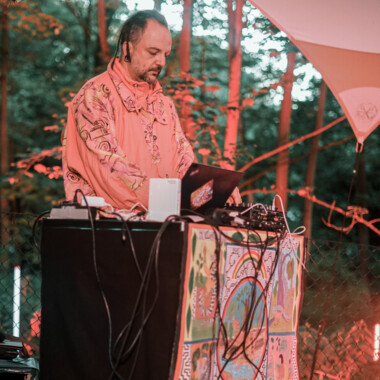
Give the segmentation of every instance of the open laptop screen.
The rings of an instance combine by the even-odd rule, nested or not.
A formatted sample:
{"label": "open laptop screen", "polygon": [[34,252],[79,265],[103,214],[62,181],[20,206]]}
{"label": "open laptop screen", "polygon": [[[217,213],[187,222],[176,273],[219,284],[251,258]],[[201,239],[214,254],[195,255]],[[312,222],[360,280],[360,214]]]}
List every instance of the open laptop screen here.
{"label": "open laptop screen", "polygon": [[222,208],[245,173],[197,163],[193,163],[189,168],[182,180],[181,205],[181,209],[193,210],[202,213],[211,208]]}

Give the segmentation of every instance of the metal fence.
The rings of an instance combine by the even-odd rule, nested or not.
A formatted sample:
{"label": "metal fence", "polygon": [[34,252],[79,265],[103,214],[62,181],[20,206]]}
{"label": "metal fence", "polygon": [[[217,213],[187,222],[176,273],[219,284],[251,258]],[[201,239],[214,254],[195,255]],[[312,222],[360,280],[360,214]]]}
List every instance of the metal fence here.
{"label": "metal fence", "polygon": [[14,214],[2,213],[0,222],[0,329],[4,333],[21,339],[30,354],[38,358],[39,352],[40,314],[41,304],[41,274],[40,255],[33,242],[32,231],[35,216],[28,214]]}
{"label": "metal fence", "polygon": [[379,354],[375,348],[380,344],[379,337],[375,337],[375,326],[380,323],[380,247],[370,246],[363,246],[356,244],[310,240],[308,244],[308,258],[304,275],[304,296],[298,333],[298,360],[301,379],[310,379],[311,370],[314,368],[312,379],[358,379],[375,380],[380,379],[380,360],[375,360]]}
{"label": "metal fence", "polygon": [[[380,379],[380,360],[376,360],[375,325],[380,323],[380,247],[312,240],[308,242],[308,257],[304,274],[304,296],[298,332],[298,353],[299,373],[301,379]],[[32,229],[36,216],[25,214],[9,214],[1,213],[0,290],[0,328],[7,334],[19,336],[34,357],[39,358],[39,351],[41,270],[39,253],[33,242]]]}

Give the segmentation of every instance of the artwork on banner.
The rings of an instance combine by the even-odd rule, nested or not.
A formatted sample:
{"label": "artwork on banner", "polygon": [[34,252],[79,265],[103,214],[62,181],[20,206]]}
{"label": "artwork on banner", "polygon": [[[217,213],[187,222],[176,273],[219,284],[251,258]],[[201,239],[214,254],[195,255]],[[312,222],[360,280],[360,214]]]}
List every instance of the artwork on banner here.
{"label": "artwork on banner", "polygon": [[[281,374],[286,378],[298,378],[296,354],[297,343],[296,336],[301,295],[302,262],[304,253],[302,237],[286,238],[279,241],[274,234],[265,232],[255,233],[248,237],[250,244],[240,244],[221,235],[209,226],[189,225],[188,249],[180,325],[180,335],[174,377],[181,379],[211,379],[215,378],[230,379],[276,379]],[[245,241],[247,237],[246,232],[227,227],[222,227],[223,234]]]}

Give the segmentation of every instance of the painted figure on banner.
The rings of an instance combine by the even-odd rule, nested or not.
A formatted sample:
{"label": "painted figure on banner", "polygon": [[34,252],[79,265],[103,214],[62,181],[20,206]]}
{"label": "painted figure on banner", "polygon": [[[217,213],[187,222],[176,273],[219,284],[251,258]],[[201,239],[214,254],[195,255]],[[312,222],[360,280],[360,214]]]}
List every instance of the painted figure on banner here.
{"label": "painted figure on banner", "polygon": [[278,261],[276,274],[274,280],[276,292],[274,294],[275,302],[271,304],[269,325],[277,332],[283,332],[295,328],[295,322],[298,318],[295,316],[294,303],[291,301],[297,296],[296,294],[298,286],[297,283],[297,274],[295,270],[295,254],[293,245],[283,244],[283,249]]}
{"label": "painted figure on banner", "polygon": [[[223,374],[223,378],[230,379],[241,378],[242,373],[247,378],[254,378],[264,359],[267,344],[268,328],[267,313],[265,299],[262,294],[263,288],[259,282],[253,282],[251,276],[239,282],[231,294],[224,308],[222,319],[225,327],[225,333],[221,328],[217,349],[217,357],[219,369]],[[245,326],[250,326],[249,330],[246,330]]]}
{"label": "painted figure on banner", "polygon": [[[200,255],[199,267],[196,273],[194,295],[194,304],[193,309],[195,313],[194,317],[197,319],[213,318],[215,314],[217,301],[216,286],[216,263],[214,255],[208,255],[206,246],[204,246],[202,255]],[[208,261],[207,257],[211,257],[211,262]]]}

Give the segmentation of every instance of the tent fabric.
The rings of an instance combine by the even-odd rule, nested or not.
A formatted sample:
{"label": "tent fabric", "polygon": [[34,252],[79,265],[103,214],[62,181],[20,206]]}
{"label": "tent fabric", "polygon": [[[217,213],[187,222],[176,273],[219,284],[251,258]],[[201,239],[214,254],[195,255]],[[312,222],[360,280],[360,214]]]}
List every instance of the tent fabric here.
{"label": "tent fabric", "polygon": [[378,37],[380,33],[380,24],[378,20],[380,13],[380,0],[366,0],[360,3],[356,0],[321,0],[317,2],[310,0],[248,0],[280,29],[285,32],[292,41],[320,73],[344,111],[359,143],[363,143],[366,138],[380,123],[380,43]]}

